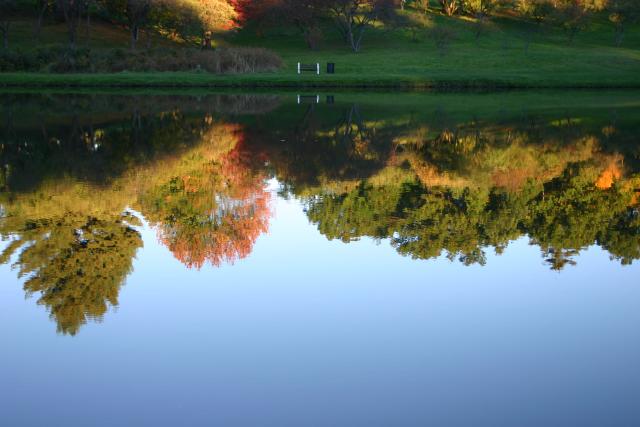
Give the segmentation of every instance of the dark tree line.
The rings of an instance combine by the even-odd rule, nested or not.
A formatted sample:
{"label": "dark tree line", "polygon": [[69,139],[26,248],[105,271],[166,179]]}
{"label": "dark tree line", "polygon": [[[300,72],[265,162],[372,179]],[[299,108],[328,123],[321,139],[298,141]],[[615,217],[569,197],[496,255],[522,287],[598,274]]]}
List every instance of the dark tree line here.
{"label": "dark tree line", "polygon": [[90,30],[92,16],[127,29],[130,33],[131,47],[136,48],[143,30],[200,44],[206,48],[210,47],[213,32],[239,26],[253,26],[260,32],[270,26],[290,25],[297,29],[310,49],[318,49],[325,30],[331,25],[353,52],[362,50],[364,36],[380,23],[392,28],[412,27],[418,24],[406,18],[405,10],[410,8],[419,12],[438,13],[449,16],[464,14],[475,19],[477,36],[482,33],[485,21],[494,15],[507,13],[538,25],[550,24],[562,29],[571,41],[588,26],[595,14],[606,14],[614,31],[616,44],[621,44],[630,23],[637,22],[640,16],[640,2],[633,0],[440,0],[436,3],[425,0],[0,0],[0,33],[4,48],[8,47],[12,21],[16,16],[33,16],[36,39],[39,35],[43,21],[49,15],[66,23],[70,47],[76,47],[79,29],[84,25],[88,36]]}
{"label": "dark tree line", "polygon": [[142,30],[150,30],[189,41],[209,39],[212,32],[233,26],[236,18],[234,3],[229,0],[0,0],[0,30],[2,34],[4,48],[8,47],[8,36],[12,20],[19,16],[32,16],[34,21],[34,34],[39,38],[44,19],[48,16],[54,19],[64,21],[67,27],[69,46],[76,47],[79,29],[84,25],[88,36],[91,26],[91,17],[95,16],[106,22],[127,28],[130,33],[131,47],[135,49]]}

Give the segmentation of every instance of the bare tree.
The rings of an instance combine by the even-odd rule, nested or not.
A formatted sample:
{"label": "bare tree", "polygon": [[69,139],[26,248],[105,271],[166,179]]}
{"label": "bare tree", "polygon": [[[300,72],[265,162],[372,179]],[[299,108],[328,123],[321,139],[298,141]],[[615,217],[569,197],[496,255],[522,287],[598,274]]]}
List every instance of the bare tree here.
{"label": "bare tree", "polygon": [[363,36],[365,32],[375,21],[388,19],[394,12],[394,0],[333,0],[329,2],[328,9],[333,17],[342,36],[354,52],[359,52],[361,48]]}
{"label": "bare tree", "polygon": [[615,43],[618,47],[622,44],[625,34],[625,30],[628,24],[635,22],[640,18],[640,4],[638,4],[637,0],[611,0],[608,7],[610,12],[609,19],[614,24],[615,36]]}
{"label": "bare tree", "polygon": [[87,5],[86,0],[57,0],[58,7],[62,12],[67,25],[69,42],[70,47],[75,48],[77,41],[77,30],[83,13]]}
{"label": "bare tree", "polygon": [[52,8],[55,3],[55,0],[36,0],[35,4],[37,13],[34,34],[37,40],[39,41],[41,36],[42,25],[43,23],[44,17],[48,10]]}
{"label": "bare tree", "polygon": [[0,33],[2,33],[3,47],[4,49],[8,49],[9,43],[9,34],[11,23],[11,17],[13,13],[15,13],[16,4],[14,0],[0,0]]}
{"label": "bare tree", "polygon": [[592,12],[587,3],[580,0],[564,0],[557,8],[555,18],[558,24],[565,32],[568,38],[569,44],[572,44],[577,34],[588,27]]}
{"label": "bare tree", "polygon": [[145,24],[151,9],[151,0],[127,0],[126,5],[126,15],[131,37],[131,48],[135,50],[139,37],[140,28]]}

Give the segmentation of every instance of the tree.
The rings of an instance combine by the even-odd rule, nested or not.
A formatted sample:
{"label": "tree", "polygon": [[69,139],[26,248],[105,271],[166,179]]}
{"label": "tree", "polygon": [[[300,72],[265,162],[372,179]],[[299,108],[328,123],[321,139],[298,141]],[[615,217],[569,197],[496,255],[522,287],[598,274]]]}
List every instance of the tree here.
{"label": "tree", "polygon": [[353,52],[359,52],[362,45],[362,41],[365,31],[372,26],[375,21],[382,20],[386,20],[393,16],[394,11],[394,4],[393,0],[330,0],[328,4],[328,9],[333,17],[338,29],[345,40],[351,48]]}
{"label": "tree", "polygon": [[224,28],[231,28],[234,24],[237,14],[233,5],[226,0],[198,0],[195,4],[197,9],[197,14],[202,27],[202,44],[203,48],[211,48],[211,34],[215,31]]}
{"label": "tree", "polygon": [[614,25],[615,37],[615,43],[618,47],[622,44],[624,37],[626,28],[628,24],[636,21],[640,16],[640,4],[635,0],[611,0],[608,9],[610,13],[609,18],[610,22]]}
{"label": "tree", "polygon": [[125,13],[128,23],[130,34],[131,49],[135,49],[139,38],[139,32],[148,19],[152,4],[150,0],[126,0]]}
{"label": "tree", "polygon": [[121,215],[105,213],[99,217],[89,216],[81,212],[67,212],[63,217],[25,218],[14,214],[0,221],[0,236],[12,235],[17,237],[0,255],[0,263],[5,263],[16,253],[20,277],[25,277],[24,289],[27,295],[39,294],[38,304],[46,306],[52,319],[56,321],[60,333],[75,335],[89,319],[98,320],[107,312],[110,306],[117,306],[119,291],[127,276],[133,270],[132,261],[138,248],[142,247],[142,237],[131,225],[140,225],[138,218],[126,213]]}
{"label": "tree", "polygon": [[573,42],[577,34],[588,27],[592,18],[592,13],[603,10],[608,0],[554,0],[556,9],[555,17],[557,23],[566,33],[568,37],[569,43]]}
{"label": "tree", "polygon": [[283,22],[289,23],[296,27],[303,36],[306,44],[311,49],[317,48],[322,35],[319,25],[319,21],[325,10],[326,0],[241,0],[236,6],[238,18],[242,26],[250,22],[255,26],[259,33],[262,33],[265,28],[281,26]]}
{"label": "tree", "polygon": [[157,15],[164,5],[169,4],[160,0],[100,0],[110,19],[113,22],[126,27],[129,31],[130,35],[130,48],[135,49],[139,40],[141,30],[152,20],[159,20],[159,16],[152,16],[153,12]]}
{"label": "tree", "polygon": [[525,53],[528,53],[529,47],[533,40],[536,34],[540,32],[543,24],[548,17],[553,13],[554,9],[551,0],[519,0],[516,6],[516,12],[525,19],[534,23],[534,25],[527,23],[523,23],[524,31]]}
{"label": "tree", "polygon": [[37,17],[35,27],[35,35],[38,40],[40,40],[43,19],[47,11],[51,9],[55,4],[55,0],[36,0],[35,4],[37,11]]}
{"label": "tree", "polygon": [[280,11],[285,18],[294,25],[303,36],[306,44],[311,49],[316,49],[322,37],[322,33],[319,24],[319,19],[323,12],[322,0],[282,0]]}
{"label": "tree", "polygon": [[88,5],[87,0],[56,0],[59,10],[61,10],[68,29],[69,44],[71,48],[75,48],[77,41],[77,29],[83,12],[87,9]]}
{"label": "tree", "polygon": [[430,1],[428,0],[414,0],[412,3],[413,7],[418,10],[422,12],[427,13],[429,9],[429,5]]}
{"label": "tree", "polygon": [[448,16],[452,16],[458,11],[459,5],[459,0],[439,0],[442,10],[443,13]]}
{"label": "tree", "polygon": [[485,16],[494,10],[497,5],[496,0],[462,0],[463,11],[473,16],[481,15]]}
{"label": "tree", "polygon": [[9,34],[11,22],[10,18],[16,10],[16,4],[15,0],[0,0],[0,33],[2,33],[3,47],[6,50],[9,46]]}
{"label": "tree", "polygon": [[[257,238],[268,229],[270,214],[270,193],[265,189],[264,176],[252,163],[260,163],[260,156],[242,150],[241,134],[236,126],[213,123],[211,127],[202,134],[201,154],[177,174],[144,194],[140,202],[146,217],[157,229],[160,241],[167,246],[177,259],[188,267],[200,268],[206,263],[216,266],[226,262],[232,263],[249,255]],[[228,153],[207,153],[207,147],[216,152],[228,146],[232,147]]]}
{"label": "tree", "polygon": [[539,25],[552,14],[554,8],[551,0],[519,0],[516,7],[518,12],[524,17],[532,20]]}
{"label": "tree", "polygon": [[485,30],[487,16],[497,7],[496,0],[463,0],[463,11],[474,17],[476,21],[475,20],[474,32],[476,40],[478,40]]}
{"label": "tree", "polygon": [[235,7],[237,14],[237,18],[236,18],[238,25],[244,26],[251,24],[255,26],[258,34],[262,35],[264,28],[274,24],[277,20],[279,9],[282,3],[282,0],[236,0]]}

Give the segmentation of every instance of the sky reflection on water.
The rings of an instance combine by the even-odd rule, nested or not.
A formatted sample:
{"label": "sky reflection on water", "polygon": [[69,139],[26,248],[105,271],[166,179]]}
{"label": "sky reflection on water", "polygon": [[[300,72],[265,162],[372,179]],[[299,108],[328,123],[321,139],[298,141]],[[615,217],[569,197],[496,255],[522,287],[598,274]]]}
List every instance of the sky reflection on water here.
{"label": "sky reflection on water", "polygon": [[[19,250],[0,269],[0,330],[4,349],[0,358],[1,425],[382,425],[525,426],[556,425],[631,426],[639,423],[640,367],[638,262],[634,262],[638,241],[633,196],[638,150],[632,145],[633,120],[623,120],[636,110],[618,112],[619,138],[596,142],[624,148],[591,148],[589,138],[610,121],[610,112],[585,114],[587,124],[560,140],[548,139],[514,153],[489,137],[465,164],[452,164],[437,141],[421,146],[406,141],[407,129],[423,128],[428,121],[414,118],[412,126],[397,129],[402,115],[365,106],[358,114],[374,114],[376,125],[367,122],[369,139],[352,138],[353,150],[326,155],[322,147],[280,149],[270,143],[291,130],[276,122],[259,145],[253,135],[276,116],[271,112],[209,119],[204,113],[183,115],[145,135],[180,135],[180,145],[188,135],[211,135],[212,146],[198,142],[161,153],[157,137],[141,136],[143,162],[128,153],[118,174],[104,158],[121,159],[114,147],[111,157],[91,157],[76,146],[65,177],[40,167],[25,175],[7,175],[3,204],[10,216],[2,224],[4,236],[47,236],[38,250],[21,259]],[[532,175],[506,183],[494,170],[468,169],[506,156],[527,166],[518,170]],[[26,160],[5,147],[3,161],[14,171],[34,163],[35,153]],[[103,145],[115,131],[131,136],[126,115],[105,126]],[[274,110],[290,124],[300,108],[285,102]],[[307,116],[317,140],[332,118]],[[431,246],[415,246],[416,237],[398,243],[398,229],[404,236],[430,236]],[[37,277],[32,286],[50,293],[44,301],[39,291],[25,299],[25,281]],[[565,147],[572,156],[582,156],[579,165],[562,163]],[[566,221],[581,208],[588,223]],[[81,260],[81,276],[68,274],[74,260]],[[625,157],[623,173],[612,170],[618,155]],[[102,164],[97,181],[85,173]],[[566,204],[570,210],[555,210],[554,199]],[[191,116],[198,126],[178,126]],[[20,280],[16,276],[21,268],[31,272]],[[553,254],[564,249],[561,266]],[[399,160],[388,161],[387,146]],[[466,191],[468,179],[480,184]],[[525,163],[542,155],[544,163]],[[440,233],[433,223],[446,225]]]}

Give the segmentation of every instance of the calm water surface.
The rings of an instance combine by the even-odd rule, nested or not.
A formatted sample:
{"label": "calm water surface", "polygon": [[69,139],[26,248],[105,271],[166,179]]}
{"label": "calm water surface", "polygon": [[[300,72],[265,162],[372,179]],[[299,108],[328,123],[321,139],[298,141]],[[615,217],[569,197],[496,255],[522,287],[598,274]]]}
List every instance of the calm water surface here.
{"label": "calm water surface", "polygon": [[640,426],[640,93],[564,93],[444,94],[246,94],[196,95],[0,94],[0,426],[220,425],[227,426]]}

